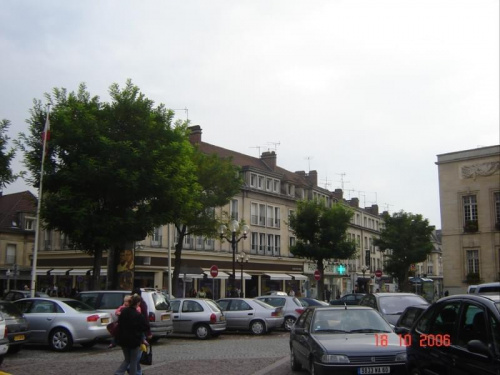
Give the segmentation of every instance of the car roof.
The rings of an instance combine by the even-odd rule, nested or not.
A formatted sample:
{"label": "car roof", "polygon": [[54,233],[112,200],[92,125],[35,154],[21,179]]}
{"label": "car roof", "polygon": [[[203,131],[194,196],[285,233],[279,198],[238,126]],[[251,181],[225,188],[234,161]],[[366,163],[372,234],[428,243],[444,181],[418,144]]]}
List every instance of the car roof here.
{"label": "car roof", "polygon": [[458,299],[462,299],[486,302],[490,301],[494,303],[499,302],[500,302],[500,296],[496,294],[490,294],[492,295],[484,294],[459,294],[455,295],[444,297],[439,300],[439,302],[449,300]]}
{"label": "car roof", "polygon": [[355,309],[364,310],[372,310],[377,311],[372,308],[373,307],[358,305],[316,305],[312,306],[308,306],[307,308],[323,309],[332,310],[351,310]]}

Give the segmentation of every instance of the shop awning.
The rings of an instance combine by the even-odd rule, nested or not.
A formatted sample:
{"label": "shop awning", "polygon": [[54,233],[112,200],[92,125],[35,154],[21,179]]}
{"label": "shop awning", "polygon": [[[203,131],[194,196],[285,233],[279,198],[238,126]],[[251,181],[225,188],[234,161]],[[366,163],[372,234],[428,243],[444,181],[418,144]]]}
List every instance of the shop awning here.
{"label": "shop awning", "polygon": [[183,273],[184,274],[179,274],[179,278],[184,279],[201,279],[205,276],[204,275],[203,273],[199,274],[195,274]]}
{"label": "shop awning", "polygon": [[[214,278],[217,279],[227,279],[231,276],[229,274],[219,270],[218,273],[218,275]],[[210,273],[210,270],[206,271],[204,271],[204,274],[208,276],[207,277],[208,279],[212,279],[212,277]]]}
{"label": "shop awning", "polygon": [[36,273],[38,275],[43,276],[41,275],[45,276],[50,274],[47,272],[51,270],[52,269],[41,268],[37,268]]}
{"label": "shop awning", "polygon": [[[248,280],[252,279],[252,275],[248,274],[244,272],[243,273],[243,278],[244,280]],[[240,280],[241,278],[241,272],[236,272],[236,277],[234,278]]]}
{"label": "shop awning", "polygon": [[292,276],[294,280],[308,281],[308,277],[304,275],[300,274],[290,274],[288,275]]}
{"label": "shop awning", "polygon": [[87,271],[88,272],[92,271],[89,269],[73,269],[69,271],[69,275],[87,275]]}
{"label": "shop awning", "polygon": [[265,273],[265,275],[270,277],[272,281],[273,280],[292,280],[292,276],[288,275],[288,274],[270,273]]}
{"label": "shop awning", "polygon": [[59,269],[55,268],[50,270],[50,275],[56,275],[60,276],[62,275],[66,275],[66,273],[70,270],[67,268]]}

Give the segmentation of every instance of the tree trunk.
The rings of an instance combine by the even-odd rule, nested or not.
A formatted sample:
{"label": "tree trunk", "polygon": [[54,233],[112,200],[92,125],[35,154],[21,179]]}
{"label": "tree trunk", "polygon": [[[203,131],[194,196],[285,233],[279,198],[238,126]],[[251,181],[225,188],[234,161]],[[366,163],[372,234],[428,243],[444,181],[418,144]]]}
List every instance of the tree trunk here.
{"label": "tree trunk", "polygon": [[101,270],[101,264],[102,260],[103,252],[102,250],[97,250],[94,252],[93,263],[93,274],[91,278],[90,279],[90,289],[92,290],[96,290],[100,289],[99,281]]}
{"label": "tree trunk", "polygon": [[325,300],[324,293],[324,270],[323,259],[318,259],[317,262],[317,268],[320,274],[320,278],[317,282],[317,286],[318,294],[317,299],[321,301]]}
{"label": "tree trunk", "polygon": [[181,230],[176,225],[177,235],[177,242],[175,245],[175,251],[174,270],[172,280],[172,292],[175,297],[183,297],[178,290],[178,283],[179,275],[182,263],[182,250],[183,242],[186,232],[186,226],[182,224]]}

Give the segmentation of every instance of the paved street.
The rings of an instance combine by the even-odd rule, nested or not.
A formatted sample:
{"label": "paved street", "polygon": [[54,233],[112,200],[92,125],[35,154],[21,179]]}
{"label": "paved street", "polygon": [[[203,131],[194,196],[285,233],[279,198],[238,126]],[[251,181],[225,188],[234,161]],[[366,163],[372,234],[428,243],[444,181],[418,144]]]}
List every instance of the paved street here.
{"label": "paved street", "polygon": [[[226,333],[215,339],[202,341],[186,336],[174,336],[164,340],[160,340],[153,348],[153,366],[143,366],[144,374],[149,375],[181,374],[198,375],[214,375],[227,374],[250,375],[288,375],[293,373],[290,369],[288,358],[288,332],[279,331],[261,337],[253,336],[247,333]],[[112,374],[119,365],[123,357],[120,348],[107,349],[107,344],[101,342],[92,348],[86,349],[77,345],[70,353],[55,353],[46,347],[36,346],[29,346],[16,355],[8,355],[0,368],[3,372],[14,375],[66,375],[70,374],[81,375]],[[298,372],[295,374],[306,374],[306,372]]]}

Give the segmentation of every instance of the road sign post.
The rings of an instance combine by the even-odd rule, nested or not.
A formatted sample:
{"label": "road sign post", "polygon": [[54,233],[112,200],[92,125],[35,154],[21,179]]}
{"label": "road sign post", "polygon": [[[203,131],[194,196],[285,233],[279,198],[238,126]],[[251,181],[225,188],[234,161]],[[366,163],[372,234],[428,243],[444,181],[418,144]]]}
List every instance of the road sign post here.
{"label": "road sign post", "polygon": [[314,275],[315,280],[318,281],[321,279],[321,275],[319,271],[320,270],[315,270]]}

